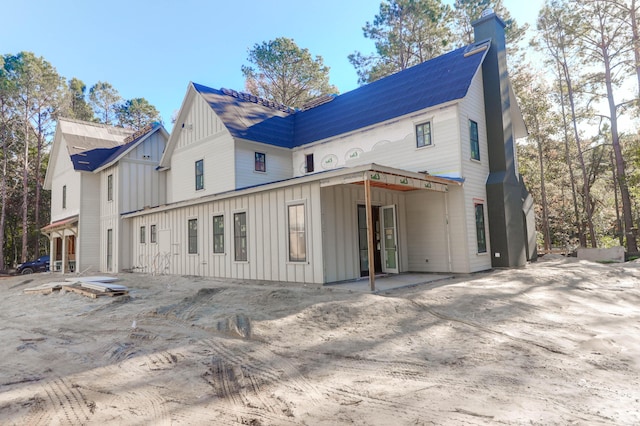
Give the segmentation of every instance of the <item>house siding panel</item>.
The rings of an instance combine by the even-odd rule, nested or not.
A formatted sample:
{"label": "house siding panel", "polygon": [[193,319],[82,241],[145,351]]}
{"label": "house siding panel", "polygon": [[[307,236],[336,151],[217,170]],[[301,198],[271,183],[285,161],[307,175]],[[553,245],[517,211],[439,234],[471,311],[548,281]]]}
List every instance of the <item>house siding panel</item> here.
{"label": "house siding panel", "polygon": [[[100,201],[100,186],[101,180],[99,175],[87,173],[82,173],[81,178],[81,186],[82,196],[80,204],[81,215],[79,216],[78,229],[78,241],[76,255],[76,267],[78,271],[97,271],[101,268],[100,263],[100,248],[101,244],[100,235],[100,229],[96,219],[100,217],[101,204]],[[114,230],[114,247],[116,247],[118,239],[117,234]]]}
{"label": "house siding panel", "polygon": [[[287,149],[281,149],[268,145],[243,141],[235,141],[235,157],[236,189],[248,187],[291,178],[293,176],[291,152]],[[255,171],[255,152],[260,152],[266,154],[266,172],[259,172]]]}
{"label": "house siding panel", "polygon": [[[469,260],[469,272],[484,270],[491,268],[490,243],[487,236],[487,252],[478,254],[477,245],[474,204],[479,202],[486,203],[486,181],[489,174],[488,150],[484,104],[482,73],[478,72],[471,84],[468,94],[460,104],[460,122],[459,126],[462,151],[461,158],[465,180],[464,203],[461,207],[461,211],[465,212],[464,224],[467,231],[465,236]],[[480,161],[471,159],[469,120],[475,121],[478,125],[480,156]],[[488,234],[487,207],[485,203],[485,226]]]}
{"label": "house siding panel", "polygon": [[[138,216],[130,219],[134,230],[145,224],[157,223],[160,229],[168,230],[174,248],[167,268],[157,271],[157,259],[168,256],[159,249],[166,244],[133,244],[133,257],[137,260],[136,269],[142,272],[190,275],[202,275],[224,278],[323,283],[322,262],[322,250],[318,250],[320,243],[314,240],[321,227],[320,218],[309,214],[314,209],[320,210],[319,183],[315,182],[234,197],[224,198],[192,206]],[[293,263],[288,261],[286,203],[302,200],[306,203],[307,211],[307,262]],[[248,261],[235,261],[233,241],[233,213],[247,212]],[[225,218],[225,254],[214,254],[212,243],[212,216],[222,214]],[[187,254],[187,221],[192,218],[198,218],[198,254]]]}
{"label": "house siding panel", "polygon": [[[351,134],[348,138],[344,137],[335,138],[308,145],[293,151],[293,170],[296,177],[305,174],[305,155],[313,153],[317,172],[342,167],[349,167],[372,163],[417,172],[427,170],[430,174],[452,177],[461,177],[459,134],[459,121],[456,104],[440,109],[431,109],[407,116]],[[416,147],[415,125],[430,121],[433,145],[420,148]]]}
{"label": "house siding panel", "polygon": [[[57,154],[55,159],[51,160],[56,162],[54,169],[55,173],[52,180],[51,189],[51,221],[53,222],[75,215],[79,214],[80,210],[81,186],[80,187],[81,177],[81,172],[75,172],[66,147],[66,142],[62,141],[60,149],[56,150]],[[66,184],[66,208],[62,208],[62,191]]]}

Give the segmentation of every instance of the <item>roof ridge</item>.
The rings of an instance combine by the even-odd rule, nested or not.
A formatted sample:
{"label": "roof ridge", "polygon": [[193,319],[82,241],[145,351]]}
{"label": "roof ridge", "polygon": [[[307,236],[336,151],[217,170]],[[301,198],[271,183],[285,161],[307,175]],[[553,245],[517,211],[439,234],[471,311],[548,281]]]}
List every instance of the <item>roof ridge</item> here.
{"label": "roof ridge", "polygon": [[220,91],[225,95],[234,97],[241,100],[251,102],[262,105],[266,107],[282,111],[288,113],[295,113],[296,109],[286,105],[279,103],[245,92],[239,92],[233,89],[221,88]]}

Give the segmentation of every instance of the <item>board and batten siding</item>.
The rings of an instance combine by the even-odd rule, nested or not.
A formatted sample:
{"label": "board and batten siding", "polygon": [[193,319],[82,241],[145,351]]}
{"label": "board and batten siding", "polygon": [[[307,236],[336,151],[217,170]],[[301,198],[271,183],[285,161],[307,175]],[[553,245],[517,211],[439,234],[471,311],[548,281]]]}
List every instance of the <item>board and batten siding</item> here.
{"label": "board and batten siding", "polygon": [[[235,189],[234,150],[234,141],[230,134],[221,121],[200,95],[196,94],[193,98],[189,110],[183,123],[176,123],[174,133],[179,131],[177,143],[171,157],[171,167],[167,172],[168,196],[166,202],[171,203],[218,193]],[[199,160],[203,160],[204,168],[204,189],[196,191],[195,186],[195,163]]]}
{"label": "board and batten siding", "polygon": [[[464,204],[463,211],[467,213],[465,219],[466,239],[469,256],[469,272],[475,272],[491,268],[488,214],[486,191],[486,183],[489,173],[488,147],[484,106],[484,98],[482,74],[480,70],[473,79],[467,95],[459,105],[460,111],[460,135],[462,151],[461,161],[464,179]],[[484,205],[486,244],[487,251],[483,253],[478,253],[475,212],[475,203],[480,203]],[[480,161],[471,158],[471,152],[469,120],[475,121],[478,125],[478,130],[480,154]]]}
{"label": "board and batten siding", "polygon": [[[55,175],[53,175],[51,183],[51,223],[80,213],[81,187],[81,181],[80,172],[75,171],[66,147],[66,143],[62,141],[60,148],[56,150],[56,157],[50,161],[55,161]],[[66,185],[66,208],[62,208],[63,188]]]}
{"label": "board and batten siding", "polygon": [[[349,167],[373,163],[415,172],[427,171],[433,175],[461,177],[459,137],[459,120],[456,104],[444,107],[428,109],[365,129],[351,133],[348,137],[337,137],[295,149],[293,153],[293,171],[296,176],[305,175],[305,159],[307,154],[314,154],[315,172],[342,167]],[[426,122],[431,122],[432,145],[418,148],[416,143],[415,126]]]}
{"label": "board and batten siding", "polygon": [[[105,272],[117,272],[121,270],[121,262],[123,254],[119,246],[121,242],[130,236],[121,234],[119,214],[120,210],[120,195],[122,191],[120,187],[121,181],[118,164],[116,164],[103,170],[99,173],[100,183],[99,197],[100,209],[99,223],[100,229],[98,249],[99,247],[99,259],[100,271]],[[112,271],[108,270],[107,265],[107,229],[113,229],[113,248]],[[112,175],[113,192],[113,196],[112,200],[108,200],[108,176]]]}
{"label": "board and batten siding", "polygon": [[[254,192],[249,194],[226,197],[194,205],[155,212],[151,210],[147,213],[130,218],[134,236],[133,252],[134,270],[142,272],[205,276],[225,278],[312,283],[323,283],[320,199],[320,189],[318,181]],[[290,262],[288,256],[288,204],[305,204],[307,262]],[[247,261],[234,261],[234,213],[245,212],[247,221]],[[213,219],[215,215],[224,215],[224,254],[213,253]],[[156,223],[159,237],[157,244],[150,244],[147,236],[147,244],[141,244],[137,235],[140,226],[151,226]],[[188,219],[198,219],[197,254],[188,254]]]}
{"label": "board and batten siding", "polygon": [[101,180],[99,174],[86,173],[80,173],[81,188],[80,207],[81,214],[79,215],[76,251],[76,271],[98,271],[101,269],[100,262],[100,228],[99,221],[101,209],[100,197],[101,195]]}
{"label": "board and batten siding", "polygon": [[119,188],[120,198],[119,214],[138,210],[148,207],[154,207],[166,203],[166,173],[157,171],[156,169],[165,146],[165,140],[162,134],[157,131],[119,161],[119,173],[122,184]]}
{"label": "board and batten siding", "polygon": [[[288,179],[293,176],[291,150],[284,148],[280,148],[269,145],[241,140],[236,140],[235,145],[235,161],[236,189],[244,188],[257,185]],[[255,171],[255,155],[256,151],[265,154],[266,162],[266,172]]]}
{"label": "board and batten siding", "polygon": [[[363,185],[338,185],[321,188],[322,208],[322,234],[325,282],[335,282],[359,278],[360,274],[357,205],[365,205],[364,190]],[[406,272],[409,266],[407,252],[407,227],[405,217],[406,206],[404,193],[376,188],[371,189],[372,205],[376,206],[395,205],[397,217],[399,268],[399,272]]]}

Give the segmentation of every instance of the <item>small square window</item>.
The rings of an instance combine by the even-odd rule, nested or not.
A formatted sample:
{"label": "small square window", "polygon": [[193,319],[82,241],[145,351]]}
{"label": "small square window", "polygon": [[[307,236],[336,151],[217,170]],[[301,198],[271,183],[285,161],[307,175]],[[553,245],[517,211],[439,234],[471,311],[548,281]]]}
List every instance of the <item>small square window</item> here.
{"label": "small square window", "polygon": [[255,171],[264,172],[266,172],[266,155],[265,153],[255,152]]}
{"label": "small square window", "polygon": [[432,145],[431,126],[430,122],[426,122],[418,125],[416,125],[416,143],[417,147],[421,147],[428,146]]}
{"label": "small square window", "polygon": [[478,123],[472,120],[469,120],[470,140],[471,154],[471,158],[475,160],[480,160],[479,136],[478,135]]}
{"label": "small square window", "polygon": [[306,157],[306,172],[309,173],[313,172],[314,170],[314,158],[313,154],[307,154]]}

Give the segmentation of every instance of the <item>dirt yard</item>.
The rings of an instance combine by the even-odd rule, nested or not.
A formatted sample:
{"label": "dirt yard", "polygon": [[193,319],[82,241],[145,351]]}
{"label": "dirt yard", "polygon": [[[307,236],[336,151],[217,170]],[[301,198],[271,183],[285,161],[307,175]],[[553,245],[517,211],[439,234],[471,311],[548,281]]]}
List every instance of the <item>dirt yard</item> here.
{"label": "dirt yard", "polygon": [[350,291],[340,287],[221,281],[192,277],[122,274],[120,283],[131,288],[129,296],[90,298],[66,291],[45,295],[23,294],[23,289],[59,279],[57,275],[39,274],[0,279],[0,425],[150,424],[311,425],[534,424],[547,425],[640,424],[640,263],[606,265],[554,258],[519,269],[494,271],[449,279],[375,295]]}

